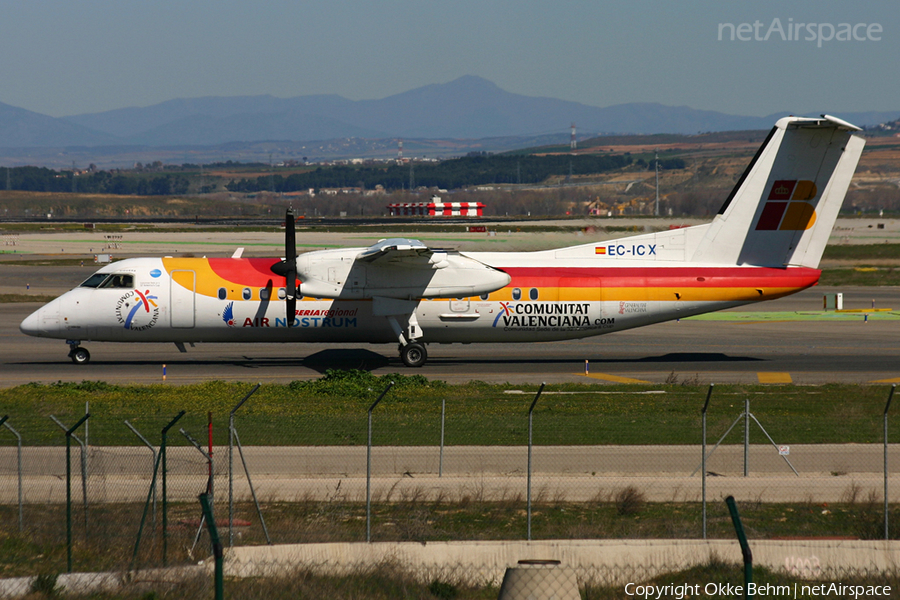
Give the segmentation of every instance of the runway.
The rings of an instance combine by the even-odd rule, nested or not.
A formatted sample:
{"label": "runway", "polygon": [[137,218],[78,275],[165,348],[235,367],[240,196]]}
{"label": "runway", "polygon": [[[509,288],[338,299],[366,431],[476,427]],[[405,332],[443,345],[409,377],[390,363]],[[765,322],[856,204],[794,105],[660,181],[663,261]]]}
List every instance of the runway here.
{"label": "runway", "polygon": [[[117,383],[161,383],[165,364],[167,384],[187,384],[211,379],[256,382],[286,382],[317,377],[329,368],[362,368],[381,374],[399,372],[457,383],[473,380],[501,383],[669,382],[724,383],[794,383],[798,384],[900,382],[900,320],[866,319],[859,313],[828,320],[794,320],[790,315],[769,319],[741,319],[741,308],[730,312],[735,320],[721,321],[682,320],[578,341],[531,344],[430,345],[427,366],[415,370],[404,367],[394,345],[272,344],[199,344],[183,355],[171,344],[139,344],[87,343],[93,359],[86,365],[73,365],[67,357],[67,347],[62,341],[26,337],[17,330],[21,320],[40,305],[35,303],[0,304],[1,387],[9,387],[34,382],[101,380]],[[816,287],[790,297],[754,306],[752,310],[784,313],[821,310],[823,293],[843,291],[845,309],[879,307],[900,309],[900,288],[843,288],[839,290]],[[80,281],[82,272],[65,275]],[[68,284],[56,280],[51,290]]]}

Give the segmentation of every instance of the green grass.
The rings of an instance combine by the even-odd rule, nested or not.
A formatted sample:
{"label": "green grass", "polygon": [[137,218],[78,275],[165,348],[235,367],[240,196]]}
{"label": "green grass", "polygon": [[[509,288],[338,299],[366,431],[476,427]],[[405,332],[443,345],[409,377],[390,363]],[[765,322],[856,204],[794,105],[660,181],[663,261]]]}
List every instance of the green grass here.
{"label": "green grass", "polygon": [[825,286],[900,286],[900,266],[873,266],[859,265],[855,267],[843,268],[832,268],[823,270],[819,284]]}
{"label": "green grass", "polygon": [[900,244],[883,243],[882,244],[827,245],[823,255],[824,260],[857,260],[880,259],[900,259]]}
{"label": "green grass", "polygon": [[[446,399],[446,444],[451,445],[523,445],[527,438],[527,411],[536,387],[473,383],[454,385],[429,381],[420,376],[385,375],[379,378],[362,371],[333,371],[320,380],[263,385],[236,416],[244,445],[365,445],[367,410],[390,379],[398,382],[373,413],[375,445],[437,445],[440,435],[441,399]],[[121,424],[125,418],[156,441],[161,427],[182,409],[188,412],[178,425],[197,436],[206,428],[207,410],[213,413],[216,444],[227,444],[227,417],[232,407],[249,391],[251,385],[215,381],[193,385],[116,386],[100,382],[33,384],[0,390],[0,415],[7,414],[29,445],[62,443],[62,435],[49,418],[50,413],[70,424],[83,415],[86,400],[90,402],[92,445],[134,445],[140,442]],[[705,386],[659,385],[568,384],[548,386],[545,391],[572,391],[585,393],[543,396],[534,411],[535,445],[648,444],[694,444],[699,442],[700,412],[708,390]],[[890,386],[832,384],[819,386],[716,385],[709,412],[709,437],[720,436],[741,411],[745,397],[751,399],[752,410],[774,438],[792,443],[876,443],[882,440],[882,412]],[[900,419],[891,419],[891,437],[900,439]],[[511,387],[526,391],[513,396],[503,392]],[[663,394],[641,394],[648,390],[663,390]],[[13,443],[2,436],[0,443]]]}

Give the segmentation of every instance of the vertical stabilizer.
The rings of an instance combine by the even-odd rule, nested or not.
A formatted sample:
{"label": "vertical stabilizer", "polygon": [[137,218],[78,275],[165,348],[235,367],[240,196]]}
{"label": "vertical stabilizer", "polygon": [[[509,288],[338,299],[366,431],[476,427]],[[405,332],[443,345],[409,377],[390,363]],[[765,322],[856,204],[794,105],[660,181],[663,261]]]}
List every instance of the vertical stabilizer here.
{"label": "vertical stabilizer", "polygon": [[794,265],[817,268],[865,143],[863,139],[851,133],[860,129],[837,118],[824,115],[820,118],[787,117],[778,121],[710,226],[693,257],[692,261],[717,264],[742,264],[775,267]]}

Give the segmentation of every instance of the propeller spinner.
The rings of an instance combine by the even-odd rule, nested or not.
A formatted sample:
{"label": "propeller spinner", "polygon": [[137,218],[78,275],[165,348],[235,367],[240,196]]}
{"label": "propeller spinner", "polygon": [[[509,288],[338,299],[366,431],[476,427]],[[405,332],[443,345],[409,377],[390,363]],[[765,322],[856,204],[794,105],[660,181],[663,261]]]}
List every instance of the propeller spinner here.
{"label": "propeller spinner", "polygon": [[286,278],[286,316],[288,326],[292,326],[295,319],[296,307],[297,274],[296,261],[297,256],[296,249],[295,219],[293,211],[291,207],[286,211],[285,226],[285,258],[271,267],[271,272]]}

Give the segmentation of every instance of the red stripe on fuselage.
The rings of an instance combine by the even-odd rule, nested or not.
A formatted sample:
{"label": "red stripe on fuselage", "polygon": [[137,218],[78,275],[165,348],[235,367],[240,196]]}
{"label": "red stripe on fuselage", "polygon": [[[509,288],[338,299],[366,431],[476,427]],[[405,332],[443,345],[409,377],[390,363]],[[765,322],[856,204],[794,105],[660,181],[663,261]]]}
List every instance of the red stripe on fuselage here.
{"label": "red stripe on fuselage", "polygon": [[820,270],[801,267],[784,269],[760,267],[602,267],[595,268],[566,267],[505,267],[501,269],[512,277],[512,286],[529,287],[641,287],[753,287],[804,288],[815,284],[821,275]]}
{"label": "red stripe on fuselage", "polygon": [[271,270],[271,266],[281,261],[273,258],[257,258],[245,259],[223,258],[208,258],[210,268],[219,276],[228,281],[245,286],[262,288],[266,286],[268,281],[272,280],[274,286],[279,287],[284,285],[285,279],[274,274]]}

